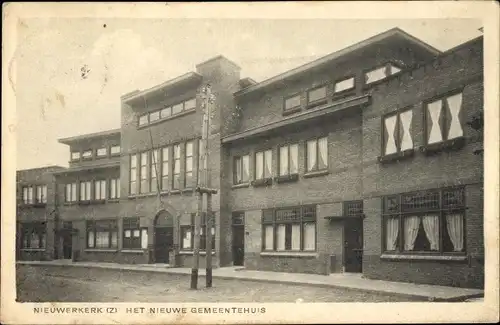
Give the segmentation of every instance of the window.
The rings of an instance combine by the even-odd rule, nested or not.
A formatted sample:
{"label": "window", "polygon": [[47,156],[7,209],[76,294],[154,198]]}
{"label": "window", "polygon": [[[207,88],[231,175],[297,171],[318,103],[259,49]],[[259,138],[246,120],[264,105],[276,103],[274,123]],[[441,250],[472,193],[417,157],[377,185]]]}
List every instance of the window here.
{"label": "window", "polygon": [[22,249],[44,249],[46,246],[46,227],[45,222],[33,222],[29,223],[21,223]]}
{"label": "window", "polygon": [[140,226],[140,221],[139,217],[133,217],[129,218],[123,218],[123,249],[142,249],[142,243],[141,236],[142,234]]}
{"label": "window", "polygon": [[120,197],[120,179],[118,178],[116,179],[111,179],[110,182],[110,193],[109,198],[112,199],[119,199]]}
{"label": "window", "polygon": [[174,160],[173,181],[173,189],[179,189],[180,187],[180,174],[181,154],[181,149],[179,144],[175,145],[174,146]]}
{"label": "window", "polygon": [[47,203],[47,185],[40,185],[36,186],[36,203],[43,204]]}
{"label": "window", "polygon": [[139,169],[140,177],[140,190],[139,188],[140,193],[147,193],[149,190],[148,177],[147,173],[148,161],[148,152],[144,152],[140,154],[140,171]]}
{"label": "window", "polygon": [[289,145],[283,146],[279,148],[279,175],[282,176],[297,174],[298,172],[298,144],[293,144]]}
{"label": "window", "polygon": [[354,80],[355,80],[354,77],[352,77],[347,79],[346,79],[336,82],[334,86],[334,92],[336,93],[351,89],[355,87]]}
{"label": "window", "polygon": [[23,187],[23,203],[26,204],[32,204],[34,203],[33,198],[33,187],[31,186],[25,186],[27,187]]}
{"label": "window", "polygon": [[158,177],[160,170],[159,172],[158,159],[159,151],[160,150],[156,149],[151,152],[150,177],[151,175],[150,184],[150,192],[155,192],[159,189],[158,186]]}
{"label": "window", "polygon": [[400,112],[384,117],[384,121],[383,126],[384,126],[383,139],[383,155],[389,155],[397,152],[401,152],[413,148],[413,143],[412,136],[410,132],[411,128],[413,114],[413,110],[405,110],[407,111]]}
{"label": "window", "polygon": [[139,121],[138,122],[139,126],[147,125],[149,123],[148,119],[148,115],[146,114],[144,115],[143,115],[139,117]]}
{"label": "window", "polygon": [[172,108],[170,106],[168,107],[163,108],[160,112],[160,118],[166,118],[170,116],[171,116],[172,112]]}
{"label": "window", "polygon": [[172,115],[180,113],[183,111],[183,103],[178,103],[180,104],[173,105],[172,108]]}
{"label": "window", "polygon": [[83,181],[85,182],[80,182],[80,201],[90,201],[91,199],[91,181]]}
{"label": "window", "polygon": [[369,84],[386,78],[387,77],[400,71],[402,70],[398,67],[390,63],[388,63],[383,66],[373,69],[365,73],[365,84]]}
{"label": "window", "polygon": [[184,110],[188,110],[196,108],[196,100],[194,97],[193,99],[187,100],[184,104]]}
{"label": "window", "polygon": [[189,188],[193,187],[193,142],[191,141],[186,143],[185,162],[185,188]]}
{"label": "window", "polygon": [[384,250],[399,253],[431,253],[436,254],[465,252],[464,243],[465,238],[464,225],[465,197],[463,187],[438,190],[432,190],[388,196],[383,198],[384,208]]}
{"label": "window", "polygon": [[[194,232],[195,218],[196,214],[191,214],[191,225],[184,225],[180,227],[181,235],[181,241],[180,246],[182,250],[192,250],[194,247]],[[207,236],[206,229],[206,214],[201,215],[200,241],[200,251],[206,251],[206,234]],[[215,222],[213,218],[211,230],[212,240],[212,251],[215,250]]]}
{"label": "window", "polygon": [[169,185],[168,187],[169,165],[169,152],[170,148],[168,147],[164,147],[166,148],[162,148],[162,190],[168,190]]}
{"label": "window", "polygon": [[326,137],[307,141],[306,152],[307,150],[306,168],[307,172],[319,171],[324,170],[328,168],[328,138]]}
{"label": "window", "polygon": [[107,156],[107,148],[100,148],[96,150],[96,156],[98,157],[102,157]]}
{"label": "window", "polygon": [[137,155],[131,155],[130,158],[130,194],[133,195],[137,193]]}
{"label": "window", "polygon": [[462,93],[457,93],[434,101],[427,104],[426,115],[426,144],[432,144],[441,142],[464,136],[463,135],[462,122],[461,123],[460,114],[462,107]]}
{"label": "window", "polygon": [[116,155],[120,154],[121,150],[121,149],[120,145],[114,145],[116,146],[111,146],[111,147],[110,151],[111,155]]}
{"label": "window", "polygon": [[296,207],[292,208],[264,210],[262,215],[263,237],[262,236],[263,251],[316,251],[316,208],[313,206],[305,206],[303,207]]}
{"label": "window", "polygon": [[324,87],[321,87],[311,90],[308,91],[308,104],[315,103],[326,100],[326,86],[322,86]]}
{"label": "window", "polygon": [[85,150],[87,151],[83,151],[82,156],[83,159],[91,159],[92,157],[92,150]]}
{"label": "window", "polygon": [[234,160],[234,184],[239,184],[248,183],[249,181],[249,155],[243,155],[245,156],[235,157]]}
{"label": "window", "polygon": [[117,229],[118,229],[116,220],[93,220],[91,221],[87,221],[87,248],[93,248],[104,249],[117,248],[118,244],[117,235]]}
{"label": "window", "polygon": [[65,184],[65,202],[76,202],[77,200],[77,183],[67,183],[69,184]]}
{"label": "window", "polygon": [[272,177],[272,150],[268,150],[264,151],[258,152],[255,155],[255,178],[256,180],[265,179]]}
{"label": "window", "polygon": [[78,151],[74,152],[71,152],[71,160],[74,161],[76,160],[80,160],[80,152]]}
{"label": "window", "polygon": [[296,95],[292,97],[290,97],[285,99],[284,104],[284,109],[285,111],[294,109],[300,107],[301,103],[301,100],[300,95]]}
{"label": "window", "polygon": [[180,227],[181,237],[181,249],[184,250],[192,250],[193,248],[193,226],[182,226]]}
{"label": "window", "polygon": [[104,180],[96,180],[95,182],[94,180],[94,185],[95,189],[94,194],[94,199],[97,200],[105,200],[106,198],[106,181]]}
{"label": "window", "polygon": [[157,111],[149,113],[149,122],[151,123],[160,119],[160,111]]}

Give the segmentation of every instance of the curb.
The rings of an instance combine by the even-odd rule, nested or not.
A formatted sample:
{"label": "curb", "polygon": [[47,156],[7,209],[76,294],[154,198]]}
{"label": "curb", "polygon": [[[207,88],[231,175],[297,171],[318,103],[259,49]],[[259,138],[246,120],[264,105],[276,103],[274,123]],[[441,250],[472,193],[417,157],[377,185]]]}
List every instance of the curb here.
{"label": "curb", "polygon": [[[219,275],[213,274],[212,278],[227,280],[235,280],[266,283],[285,284],[303,286],[340,289],[368,293],[375,293],[381,295],[401,297],[418,300],[418,301],[439,302],[464,302],[469,299],[481,298],[484,297],[484,293],[468,294],[456,296],[448,298],[440,298],[433,296],[395,292],[379,291],[381,290],[344,286],[346,285],[324,283],[306,282],[300,282],[285,280],[275,279],[249,278],[224,275]],[[122,266],[114,267],[107,265],[101,265],[69,264],[53,264],[48,262],[44,263],[33,263],[22,261],[17,261],[16,265],[42,266],[53,267],[66,267],[66,266],[78,268],[113,270],[141,273],[147,272],[151,273],[177,275],[190,276],[190,273],[178,272],[168,270],[176,268],[162,268],[158,269],[150,268],[139,269],[131,268],[127,268]],[[206,274],[199,274],[198,277],[205,278]],[[239,273],[242,270],[234,270]]]}

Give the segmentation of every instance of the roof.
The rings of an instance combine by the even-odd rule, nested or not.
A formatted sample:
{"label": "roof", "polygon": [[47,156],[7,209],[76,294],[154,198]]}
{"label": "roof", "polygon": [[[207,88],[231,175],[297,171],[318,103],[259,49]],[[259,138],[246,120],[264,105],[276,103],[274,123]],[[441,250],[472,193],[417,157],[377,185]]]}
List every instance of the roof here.
{"label": "roof", "polygon": [[68,145],[74,142],[88,139],[104,137],[121,134],[121,129],[119,128],[115,128],[117,129],[114,129],[103,131],[75,136],[72,137],[62,138],[58,140],[59,143],[68,144]]}
{"label": "roof", "polygon": [[58,170],[67,168],[62,166],[56,165],[47,165],[49,166],[36,167],[34,168],[22,169],[15,171],[19,173],[24,172],[40,171],[51,170]]}
{"label": "roof", "polygon": [[97,169],[102,169],[109,168],[120,167],[120,162],[118,161],[114,161],[110,162],[102,163],[91,165],[74,167],[66,168],[63,170],[57,170],[51,173],[56,175],[60,174],[64,174],[76,172],[87,171]]}
{"label": "roof", "polygon": [[387,39],[392,38],[399,37],[411,42],[433,54],[433,55],[437,55],[441,53],[439,50],[396,27],[385,32],[381,33],[335,52],[318,59],[295,68],[250,86],[239,91],[235,92],[235,96],[241,96],[269,86],[278,82],[298,75],[333,61],[360,49]]}

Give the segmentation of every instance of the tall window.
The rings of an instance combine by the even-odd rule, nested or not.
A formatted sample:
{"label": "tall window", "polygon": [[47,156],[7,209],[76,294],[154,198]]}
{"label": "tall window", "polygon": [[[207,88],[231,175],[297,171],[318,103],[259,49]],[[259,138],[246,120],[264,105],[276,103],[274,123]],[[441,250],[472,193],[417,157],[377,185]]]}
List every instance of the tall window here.
{"label": "tall window", "polygon": [[37,185],[36,188],[36,203],[42,204],[47,203],[47,185]]}
{"label": "tall window", "polygon": [[98,248],[102,249],[111,248],[118,248],[117,232],[117,228],[118,229],[116,220],[88,220],[87,223],[87,248]]}
{"label": "tall window", "polygon": [[84,181],[80,182],[80,201],[90,201],[91,199],[91,181]]}
{"label": "tall window", "polygon": [[112,199],[119,199],[120,197],[120,179],[118,178],[114,179],[111,179],[110,182],[110,193],[109,198]]}
{"label": "tall window", "polygon": [[262,244],[263,242],[263,251],[316,251],[316,206],[305,206],[292,208],[264,210],[262,219],[263,233]]}
{"label": "tall window", "polygon": [[77,183],[67,183],[69,184],[65,184],[65,202],[76,202],[77,200]]}
{"label": "tall window", "polygon": [[46,226],[45,222],[32,222],[28,223],[21,223],[22,248],[27,249],[44,249],[46,246]]}
{"label": "tall window", "polygon": [[[186,250],[192,250],[194,246],[194,234],[195,214],[191,214],[191,225],[185,225],[181,226],[181,241],[180,245],[181,249]],[[206,216],[204,213],[201,217],[200,240],[200,251],[206,251],[206,240],[207,232],[206,221]],[[215,250],[215,218],[213,218],[212,221],[211,233],[212,237],[212,250]]]}
{"label": "tall window", "polygon": [[321,86],[323,87],[316,88],[308,91],[307,95],[308,101],[308,105],[320,104],[326,101],[326,86]]}
{"label": "tall window", "polygon": [[165,147],[163,148],[162,149],[162,167],[161,172],[162,170],[162,190],[168,190],[169,186],[168,177],[169,179],[169,152],[170,148],[169,147]]}
{"label": "tall window", "polygon": [[400,253],[432,253],[436,254],[465,252],[464,242],[465,234],[464,227],[465,193],[462,187],[432,190],[388,196],[383,198],[384,206],[384,250]]}
{"label": "tall window", "polygon": [[123,218],[123,248],[130,249],[141,249],[142,247],[140,221],[139,217],[132,217],[128,218]]}
{"label": "tall window", "polygon": [[189,188],[193,187],[193,142],[191,141],[186,143],[185,160],[185,188]]}
{"label": "tall window", "polygon": [[158,181],[157,176],[159,173],[158,159],[159,151],[160,150],[156,149],[151,152],[151,162],[150,173],[151,177],[150,184],[150,192],[156,192],[158,189]]}
{"label": "tall window", "polygon": [[105,200],[106,198],[106,180],[97,180],[95,181],[94,182],[94,199],[97,200]]}
{"label": "tall window", "polygon": [[413,141],[411,133],[411,127],[413,114],[413,110],[405,110],[407,111],[398,112],[384,117],[383,147],[384,155],[392,154],[397,152],[401,152],[413,148]]}
{"label": "tall window", "polygon": [[463,136],[463,130],[460,115],[462,107],[462,93],[457,93],[434,101],[427,104],[426,115],[427,128],[426,139],[427,144],[433,144]]}
{"label": "tall window", "polygon": [[307,141],[307,145],[306,149],[307,153],[306,168],[307,172],[319,171],[324,170],[328,168],[328,138],[326,137]]}
{"label": "tall window", "polygon": [[296,95],[291,97],[285,98],[284,103],[284,111],[294,110],[295,109],[299,108],[301,104],[301,100],[300,95]]}
{"label": "tall window", "polygon": [[283,146],[279,148],[279,175],[282,176],[297,174],[298,172],[298,144],[293,144],[289,145]]}
{"label": "tall window", "polygon": [[264,179],[272,177],[272,150],[268,150],[264,151],[258,152],[255,155],[255,179],[257,180]]}
{"label": "tall window", "polygon": [[180,177],[181,157],[181,149],[179,144],[175,145],[174,145],[173,149],[174,153],[174,161],[173,180],[173,189],[180,189]]}
{"label": "tall window", "polygon": [[235,157],[234,160],[234,174],[233,176],[234,184],[239,184],[248,183],[249,181],[249,170],[250,172],[249,161],[250,163],[249,155],[243,155],[245,156]]}
{"label": "tall window", "polygon": [[23,203],[26,204],[32,204],[34,203],[33,198],[33,187],[31,186],[25,186],[27,187],[23,187]]}
{"label": "tall window", "polygon": [[115,146],[111,146],[110,151],[111,155],[119,155],[121,151],[121,149],[120,145],[113,145]]}
{"label": "tall window", "polygon": [[130,194],[133,195],[137,193],[137,154],[136,156],[135,154],[130,156]]}
{"label": "tall window", "polygon": [[149,189],[148,178],[147,170],[148,164],[148,152],[144,152],[140,154],[140,171],[139,169],[140,175],[140,193],[148,193]]}

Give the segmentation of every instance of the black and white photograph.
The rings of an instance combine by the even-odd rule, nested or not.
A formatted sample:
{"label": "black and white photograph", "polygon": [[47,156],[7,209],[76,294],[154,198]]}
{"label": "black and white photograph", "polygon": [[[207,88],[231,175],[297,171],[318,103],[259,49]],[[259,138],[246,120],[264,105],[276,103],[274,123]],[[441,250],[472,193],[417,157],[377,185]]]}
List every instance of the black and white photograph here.
{"label": "black and white photograph", "polygon": [[[2,145],[2,174],[12,174],[8,184],[2,180],[2,201],[13,203],[8,215],[2,206],[2,243],[10,241],[8,253],[2,250],[2,273],[6,272],[5,254],[11,255],[12,301],[8,303],[28,307],[26,318],[102,316],[101,323],[110,322],[115,313],[125,317],[120,321],[158,323],[161,315],[175,317],[163,323],[219,322],[237,313],[240,323],[255,323],[272,310],[274,303],[304,310],[312,303],[375,303],[374,309],[393,303],[425,303],[421,310],[439,303],[459,310],[484,304],[486,287],[498,293],[498,268],[486,283],[488,248],[498,255],[498,177],[490,180],[484,166],[498,174],[498,129],[488,129],[494,145],[487,146],[485,124],[498,122],[498,106],[489,106],[499,90],[485,86],[486,58],[493,59],[492,74],[498,73],[498,56],[486,55],[487,20],[475,17],[399,17],[362,19],[348,16],[316,19],[311,14],[271,17],[186,17],[190,4],[158,3],[158,16],[96,14],[58,15],[55,2],[39,8],[55,7],[51,15],[17,17],[11,56],[3,59],[3,89],[9,88],[13,101],[1,111],[9,110],[9,124],[2,117],[3,141],[10,136],[15,148]],[[499,7],[485,1],[483,8],[498,12]],[[325,307],[325,318],[339,307]],[[495,317],[484,313],[485,319],[498,319],[498,304]],[[487,195],[494,205],[489,209],[485,203]]]}

